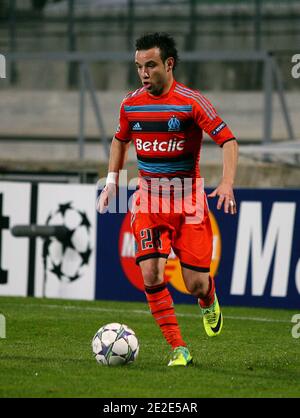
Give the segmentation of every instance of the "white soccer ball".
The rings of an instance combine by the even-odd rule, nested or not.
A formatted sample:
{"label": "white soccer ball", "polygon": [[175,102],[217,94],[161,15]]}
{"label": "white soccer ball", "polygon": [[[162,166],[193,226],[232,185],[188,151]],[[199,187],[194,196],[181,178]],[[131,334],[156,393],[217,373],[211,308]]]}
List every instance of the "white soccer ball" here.
{"label": "white soccer ball", "polygon": [[139,352],[139,343],[134,331],[124,324],[116,323],[111,323],[103,326],[97,331],[92,340],[92,350],[96,360],[99,364],[111,366],[122,365],[130,363],[136,360]]}

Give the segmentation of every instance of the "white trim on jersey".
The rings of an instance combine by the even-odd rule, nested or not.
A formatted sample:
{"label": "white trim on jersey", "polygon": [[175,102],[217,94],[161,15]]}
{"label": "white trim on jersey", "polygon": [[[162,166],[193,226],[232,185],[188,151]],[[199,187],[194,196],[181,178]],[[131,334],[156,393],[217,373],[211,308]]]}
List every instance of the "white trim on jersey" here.
{"label": "white trim on jersey", "polygon": [[216,112],[215,111],[212,106],[203,95],[187,88],[185,88],[177,84],[174,90],[174,92],[176,92],[181,95],[188,98],[193,98],[200,106],[205,112],[208,117],[212,120],[214,120],[217,116]]}

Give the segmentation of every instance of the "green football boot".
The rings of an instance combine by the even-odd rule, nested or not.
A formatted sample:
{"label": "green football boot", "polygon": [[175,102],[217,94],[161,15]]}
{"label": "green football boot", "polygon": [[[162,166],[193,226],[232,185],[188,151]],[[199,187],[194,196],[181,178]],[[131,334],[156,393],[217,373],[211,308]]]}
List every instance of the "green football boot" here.
{"label": "green football boot", "polygon": [[187,347],[181,346],[179,346],[174,349],[172,357],[169,362],[167,366],[186,366],[191,363],[192,363],[192,357]]}
{"label": "green football boot", "polygon": [[219,335],[221,332],[223,324],[223,318],[218,301],[217,297],[215,292],[214,299],[214,301],[212,305],[206,308],[201,308],[201,310],[203,317],[203,322],[205,330],[208,336],[213,337]]}

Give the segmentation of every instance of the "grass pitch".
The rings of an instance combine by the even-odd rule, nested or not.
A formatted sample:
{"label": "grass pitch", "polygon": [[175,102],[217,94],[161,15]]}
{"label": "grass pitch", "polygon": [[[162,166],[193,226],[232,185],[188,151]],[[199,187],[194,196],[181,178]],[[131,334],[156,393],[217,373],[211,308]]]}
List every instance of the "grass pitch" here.
{"label": "grass pitch", "polygon": [[[183,335],[194,358],[194,365],[184,368],[168,368],[167,365],[171,352],[149,312],[145,303],[129,303],[101,301],[86,302],[45,299],[0,297],[0,312],[6,317],[6,339],[0,339],[0,397],[42,397],[157,398],[244,397],[300,397],[300,338],[293,338],[291,333],[292,327],[291,318],[297,311],[245,308],[235,308],[223,307],[224,325],[222,334],[215,338],[206,337],[198,307],[193,305],[177,305],[176,310]],[[127,366],[111,367],[98,365],[91,353],[91,339],[99,327],[110,322],[122,322],[134,329],[140,342],[140,352],[136,363]]]}

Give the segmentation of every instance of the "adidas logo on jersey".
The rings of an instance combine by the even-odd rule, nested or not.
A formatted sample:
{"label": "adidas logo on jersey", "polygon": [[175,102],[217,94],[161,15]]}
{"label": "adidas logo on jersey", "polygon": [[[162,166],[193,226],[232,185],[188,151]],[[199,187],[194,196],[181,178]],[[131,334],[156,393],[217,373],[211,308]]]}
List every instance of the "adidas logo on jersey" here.
{"label": "adidas logo on jersey", "polygon": [[137,122],[137,123],[133,125],[132,130],[135,131],[141,131],[142,129],[142,128],[139,122]]}

